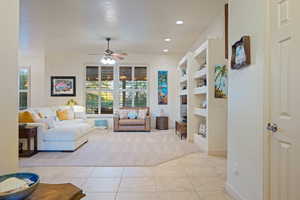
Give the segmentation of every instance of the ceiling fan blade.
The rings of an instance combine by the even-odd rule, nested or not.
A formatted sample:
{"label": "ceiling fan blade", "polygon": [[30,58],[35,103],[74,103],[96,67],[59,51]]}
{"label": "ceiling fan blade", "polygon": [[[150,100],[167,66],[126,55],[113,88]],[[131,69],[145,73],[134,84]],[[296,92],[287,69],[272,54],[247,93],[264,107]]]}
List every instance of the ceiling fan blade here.
{"label": "ceiling fan blade", "polygon": [[128,56],[128,54],[126,53],[118,53],[123,56]]}
{"label": "ceiling fan blade", "polygon": [[119,55],[113,54],[112,57],[116,59],[123,60],[124,60],[124,57],[123,57]]}
{"label": "ceiling fan blade", "polygon": [[113,53],[112,55],[118,56],[122,56],[123,57],[129,55],[126,53]]}

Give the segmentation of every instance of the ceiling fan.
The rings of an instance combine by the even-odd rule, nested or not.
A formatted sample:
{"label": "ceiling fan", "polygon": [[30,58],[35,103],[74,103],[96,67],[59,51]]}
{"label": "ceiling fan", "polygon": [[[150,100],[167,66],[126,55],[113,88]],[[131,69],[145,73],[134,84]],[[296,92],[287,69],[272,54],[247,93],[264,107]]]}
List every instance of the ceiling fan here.
{"label": "ceiling fan", "polygon": [[107,48],[104,52],[104,55],[102,59],[101,60],[102,63],[105,64],[114,64],[117,62],[114,60],[124,60],[124,57],[128,55],[127,53],[117,53],[113,52],[110,48],[110,44],[111,38],[106,38],[107,44]]}

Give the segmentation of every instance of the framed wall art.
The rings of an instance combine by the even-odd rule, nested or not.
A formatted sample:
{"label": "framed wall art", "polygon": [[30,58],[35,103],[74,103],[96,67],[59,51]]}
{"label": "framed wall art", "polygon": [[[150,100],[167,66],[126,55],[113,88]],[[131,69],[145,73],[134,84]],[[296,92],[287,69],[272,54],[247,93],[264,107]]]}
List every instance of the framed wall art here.
{"label": "framed wall art", "polygon": [[232,50],[231,67],[233,69],[240,69],[244,67],[249,66],[251,63],[251,55],[250,40],[250,36],[243,36],[241,39],[232,46]]}
{"label": "framed wall art", "polygon": [[168,103],[168,71],[158,71],[158,104],[161,105],[167,105]]}
{"label": "framed wall art", "polygon": [[216,65],[215,68],[215,98],[222,98],[226,99],[228,95],[228,73],[226,65]]}
{"label": "framed wall art", "polygon": [[52,76],[51,79],[51,96],[65,96],[63,97],[70,96],[76,96],[76,77],[74,76]]}

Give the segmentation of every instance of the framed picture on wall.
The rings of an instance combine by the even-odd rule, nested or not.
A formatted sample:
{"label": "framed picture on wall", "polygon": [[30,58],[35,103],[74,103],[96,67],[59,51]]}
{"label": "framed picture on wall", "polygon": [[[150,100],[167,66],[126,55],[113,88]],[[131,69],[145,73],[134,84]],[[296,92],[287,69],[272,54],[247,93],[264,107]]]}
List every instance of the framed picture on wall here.
{"label": "framed picture on wall", "polygon": [[51,79],[51,96],[65,96],[63,97],[70,96],[76,96],[76,77],[74,76],[52,76]]}
{"label": "framed picture on wall", "polygon": [[250,36],[244,36],[237,42],[232,46],[232,50],[231,67],[233,69],[240,69],[244,67],[249,66],[251,63],[251,57],[250,40]]}
{"label": "framed picture on wall", "polygon": [[168,103],[168,71],[158,71],[158,104],[161,105],[167,105]]}

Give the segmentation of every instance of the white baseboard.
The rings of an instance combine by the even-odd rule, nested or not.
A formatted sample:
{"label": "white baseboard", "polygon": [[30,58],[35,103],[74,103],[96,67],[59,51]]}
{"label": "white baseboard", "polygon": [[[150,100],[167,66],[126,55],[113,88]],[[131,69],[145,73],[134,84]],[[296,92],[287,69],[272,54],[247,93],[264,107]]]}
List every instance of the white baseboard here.
{"label": "white baseboard", "polygon": [[225,190],[226,190],[228,194],[236,200],[247,200],[241,196],[231,185],[227,182],[225,186]]}

